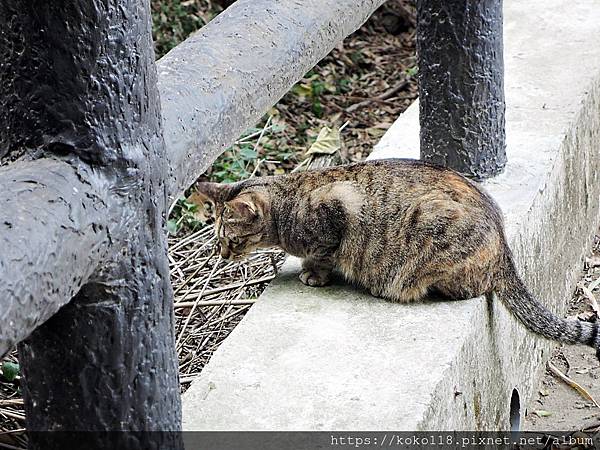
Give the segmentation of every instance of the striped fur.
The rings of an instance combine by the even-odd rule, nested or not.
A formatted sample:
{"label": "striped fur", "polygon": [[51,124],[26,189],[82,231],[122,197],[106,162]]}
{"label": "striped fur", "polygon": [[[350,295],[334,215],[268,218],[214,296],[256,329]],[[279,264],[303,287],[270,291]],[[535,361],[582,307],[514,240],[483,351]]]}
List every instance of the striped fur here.
{"label": "striped fur", "polygon": [[571,344],[580,343],[599,349],[598,324],[558,318],[531,295],[517,273],[505,238],[501,212],[493,200],[480,188],[454,171],[413,160],[382,160],[321,169],[285,176],[257,178],[230,185],[199,183],[199,194],[211,200],[215,205],[222,257],[237,257],[260,247],[278,246],[287,252],[303,259],[302,282],[313,287],[328,284],[332,272],[337,271],[349,281],[369,289],[373,295],[400,302],[416,301],[431,293],[442,294],[451,299],[463,299],[496,292],[511,312],[530,330],[548,338]]}

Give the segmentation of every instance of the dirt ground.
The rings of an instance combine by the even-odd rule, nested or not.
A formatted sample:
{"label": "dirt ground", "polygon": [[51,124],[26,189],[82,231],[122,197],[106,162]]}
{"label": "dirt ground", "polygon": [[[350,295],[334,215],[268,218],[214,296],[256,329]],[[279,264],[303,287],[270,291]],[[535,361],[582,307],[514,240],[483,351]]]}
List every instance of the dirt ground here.
{"label": "dirt ground", "polygon": [[[530,431],[571,431],[585,429],[600,428],[600,408],[591,401],[585,398],[572,387],[547,370],[538,387],[537,398],[529,405],[522,429]],[[581,346],[562,346],[556,349],[550,362],[564,374],[584,388],[596,401],[600,400],[600,365],[592,349]],[[590,305],[590,292],[585,292],[590,285],[600,279],[600,231],[595,240],[591,254],[585,259],[584,272],[578,287],[570,301],[568,315],[588,320],[597,317]],[[593,297],[600,298],[600,286],[596,286],[591,293]]]}

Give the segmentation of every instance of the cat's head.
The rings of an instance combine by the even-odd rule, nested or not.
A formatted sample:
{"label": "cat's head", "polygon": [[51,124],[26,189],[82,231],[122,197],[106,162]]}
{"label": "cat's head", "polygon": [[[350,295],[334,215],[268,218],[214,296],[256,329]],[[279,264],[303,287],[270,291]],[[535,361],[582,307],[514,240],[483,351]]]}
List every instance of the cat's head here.
{"label": "cat's head", "polygon": [[224,184],[204,182],[197,184],[195,203],[199,203],[199,199],[204,203],[208,202],[212,205],[215,218],[215,228],[220,247],[221,256],[226,259],[234,259],[240,256],[246,255],[259,248],[271,247],[277,244],[277,240],[272,223],[270,208],[270,196],[264,188],[250,189],[240,189],[241,184]]}

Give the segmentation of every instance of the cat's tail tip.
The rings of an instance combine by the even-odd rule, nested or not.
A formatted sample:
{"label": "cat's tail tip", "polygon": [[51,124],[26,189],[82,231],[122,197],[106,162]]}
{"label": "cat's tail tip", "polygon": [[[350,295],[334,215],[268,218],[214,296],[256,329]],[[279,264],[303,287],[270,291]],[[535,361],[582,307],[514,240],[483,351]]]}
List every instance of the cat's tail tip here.
{"label": "cat's tail tip", "polygon": [[600,339],[599,334],[600,326],[600,322],[597,318],[596,321],[593,323],[595,331],[596,337],[597,335],[595,342],[593,346],[596,352],[595,353],[599,363],[600,363]]}
{"label": "cat's tail tip", "polygon": [[[584,343],[590,346],[595,349],[597,358],[600,363],[600,321],[597,317],[594,322],[584,322],[589,324],[589,329],[586,334]],[[582,333],[582,337],[584,337],[584,333]]]}

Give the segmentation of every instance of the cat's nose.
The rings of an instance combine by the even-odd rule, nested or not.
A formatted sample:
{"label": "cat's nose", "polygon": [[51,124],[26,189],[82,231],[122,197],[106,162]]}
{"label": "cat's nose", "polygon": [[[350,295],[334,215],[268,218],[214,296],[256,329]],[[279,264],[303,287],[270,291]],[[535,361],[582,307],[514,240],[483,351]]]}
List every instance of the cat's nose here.
{"label": "cat's nose", "polygon": [[232,257],[232,253],[231,252],[226,246],[222,245],[220,247],[220,254],[223,259],[229,259]]}

